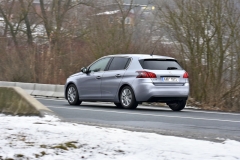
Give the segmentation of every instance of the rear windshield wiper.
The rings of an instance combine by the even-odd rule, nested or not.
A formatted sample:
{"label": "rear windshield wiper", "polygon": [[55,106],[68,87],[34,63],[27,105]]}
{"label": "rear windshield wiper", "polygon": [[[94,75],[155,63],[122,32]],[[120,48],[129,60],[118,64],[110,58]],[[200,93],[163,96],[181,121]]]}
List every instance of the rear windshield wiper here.
{"label": "rear windshield wiper", "polygon": [[168,67],[167,70],[175,70],[179,68],[173,67]]}

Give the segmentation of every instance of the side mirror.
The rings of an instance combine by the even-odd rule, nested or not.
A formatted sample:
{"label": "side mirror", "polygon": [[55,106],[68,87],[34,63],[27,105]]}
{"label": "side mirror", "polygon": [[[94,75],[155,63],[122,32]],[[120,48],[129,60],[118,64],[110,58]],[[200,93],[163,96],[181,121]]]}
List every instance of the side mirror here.
{"label": "side mirror", "polygon": [[83,67],[82,69],[81,67],[81,72],[86,73],[87,73],[87,68]]}

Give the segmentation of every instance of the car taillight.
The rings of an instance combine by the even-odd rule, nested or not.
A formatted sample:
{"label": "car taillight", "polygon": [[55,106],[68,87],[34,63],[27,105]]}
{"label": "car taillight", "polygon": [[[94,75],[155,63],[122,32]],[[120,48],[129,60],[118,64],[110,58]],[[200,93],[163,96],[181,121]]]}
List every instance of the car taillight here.
{"label": "car taillight", "polygon": [[183,78],[189,78],[189,76],[187,72],[185,72],[183,76]]}
{"label": "car taillight", "polygon": [[139,74],[136,78],[157,78],[156,74],[151,72],[143,71],[137,71],[138,75]]}

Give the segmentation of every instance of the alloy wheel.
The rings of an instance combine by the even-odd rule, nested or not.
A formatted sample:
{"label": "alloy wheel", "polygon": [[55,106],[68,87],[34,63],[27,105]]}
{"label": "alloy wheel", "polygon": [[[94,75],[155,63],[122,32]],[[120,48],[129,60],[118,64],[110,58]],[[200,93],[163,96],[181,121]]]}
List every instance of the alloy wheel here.
{"label": "alloy wheel", "polygon": [[75,88],[71,86],[70,88],[69,86],[68,93],[68,100],[71,104],[72,103],[75,101],[76,96],[76,92]]}
{"label": "alloy wheel", "polygon": [[132,100],[132,95],[131,91],[127,88],[123,90],[121,96],[121,101],[124,106],[127,107],[131,104]]}

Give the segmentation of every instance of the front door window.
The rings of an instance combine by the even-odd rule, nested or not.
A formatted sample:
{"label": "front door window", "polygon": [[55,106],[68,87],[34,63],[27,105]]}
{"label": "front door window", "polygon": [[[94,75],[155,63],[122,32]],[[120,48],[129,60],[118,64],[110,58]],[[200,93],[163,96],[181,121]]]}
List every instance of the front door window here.
{"label": "front door window", "polygon": [[89,71],[91,72],[95,72],[104,71],[110,59],[111,58],[103,58],[105,59],[101,59],[90,66]]}

